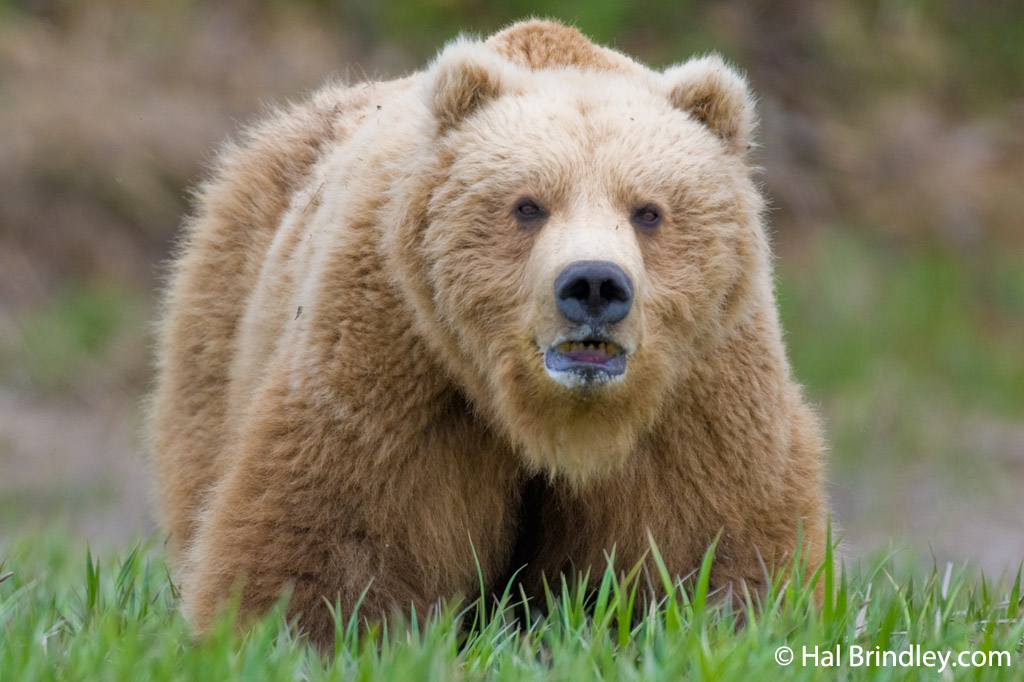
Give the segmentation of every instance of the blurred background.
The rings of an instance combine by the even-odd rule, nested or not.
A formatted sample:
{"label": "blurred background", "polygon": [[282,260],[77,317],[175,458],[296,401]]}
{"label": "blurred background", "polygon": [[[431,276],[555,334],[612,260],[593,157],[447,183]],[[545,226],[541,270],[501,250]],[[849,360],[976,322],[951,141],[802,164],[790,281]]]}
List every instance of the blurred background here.
{"label": "blurred background", "polygon": [[416,70],[460,30],[487,35],[518,17],[549,15],[575,24],[590,36],[659,68],[709,50],[718,50],[747,73],[761,101],[760,179],[773,205],[770,218],[778,263],[778,292],[794,371],[823,417],[830,445],[829,486],[850,557],[892,547],[923,562],[966,561],[992,575],[1015,569],[1024,556],[1024,9],[1018,0],[866,0],[728,0],[716,3],[681,0],[551,0],[240,1],[0,0],[0,540],[55,525],[95,545],[117,545],[153,533],[152,494],[140,433],[143,397],[151,380],[150,338],[161,274],[190,194],[215,146],[269,103],[300,98],[329,77],[354,81],[395,77]]}

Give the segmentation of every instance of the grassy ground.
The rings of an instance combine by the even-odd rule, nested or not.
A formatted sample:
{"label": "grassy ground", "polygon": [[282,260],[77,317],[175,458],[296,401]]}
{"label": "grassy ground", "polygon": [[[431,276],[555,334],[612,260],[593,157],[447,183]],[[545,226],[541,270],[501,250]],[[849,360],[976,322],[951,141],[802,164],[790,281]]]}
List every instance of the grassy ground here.
{"label": "grassy ground", "polygon": [[[948,565],[916,576],[894,566],[890,558],[864,564],[839,573],[820,571],[811,579],[824,581],[829,598],[818,608],[801,584],[801,572],[778,577],[763,600],[732,612],[706,593],[710,554],[688,590],[679,588],[639,617],[629,616],[631,602],[652,577],[638,572],[615,580],[613,572],[554,588],[544,614],[513,625],[511,598],[499,604],[453,604],[427,617],[422,625],[394,625],[390,629],[357,627],[358,620],[340,613],[334,651],[322,656],[289,629],[278,610],[242,634],[223,619],[205,640],[195,641],[176,605],[176,592],[158,553],[142,545],[127,555],[94,557],[57,531],[4,543],[0,553],[0,679],[7,680],[332,680],[534,680],[622,679],[627,680],[851,680],[932,679],[1020,680],[1024,663],[1024,615],[1019,572],[1012,584],[994,584]],[[880,663],[865,657],[893,651]]]}

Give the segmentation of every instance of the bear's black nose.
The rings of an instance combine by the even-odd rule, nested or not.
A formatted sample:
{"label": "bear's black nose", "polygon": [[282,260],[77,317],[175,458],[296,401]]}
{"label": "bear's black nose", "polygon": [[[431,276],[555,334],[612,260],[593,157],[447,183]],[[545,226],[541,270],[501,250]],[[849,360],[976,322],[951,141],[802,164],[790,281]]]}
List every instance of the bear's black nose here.
{"label": "bear's black nose", "polygon": [[633,286],[629,277],[619,265],[609,261],[576,261],[565,267],[554,282],[554,290],[557,306],[565,318],[572,322],[597,326],[619,322],[629,313],[633,298]]}

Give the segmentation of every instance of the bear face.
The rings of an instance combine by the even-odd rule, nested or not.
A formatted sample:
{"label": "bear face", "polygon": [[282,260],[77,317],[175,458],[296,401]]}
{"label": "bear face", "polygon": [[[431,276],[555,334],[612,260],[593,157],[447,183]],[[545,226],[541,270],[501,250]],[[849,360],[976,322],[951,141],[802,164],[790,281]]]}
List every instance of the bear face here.
{"label": "bear face", "polygon": [[768,250],[760,219],[762,200],[751,179],[745,152],[753,129],[751,100],[743,80],[716,58],[704,58],[658,74],[640,68],[623,74],[569,67],[532,70],[459,42],[440,55],[421,88],[430,113],[424,126],[424,165],[411,164],[393,196],[426,197],[391,222],[398,230],[390,246],[427,338],[438,339],[436,349],[475,403],[516,444],[532,468],[579,482],[613,471],[625,461],[639,436],[657,420],[665,397],[705,349],[723,336],[768,287]]}

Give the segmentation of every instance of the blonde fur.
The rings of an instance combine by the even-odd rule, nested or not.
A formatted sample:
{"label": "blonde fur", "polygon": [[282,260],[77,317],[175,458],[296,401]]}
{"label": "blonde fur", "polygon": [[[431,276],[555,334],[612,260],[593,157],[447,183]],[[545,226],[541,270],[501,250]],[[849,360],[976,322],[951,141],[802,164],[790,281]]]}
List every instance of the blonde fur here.
{"label": "blonde fur", "polygon": [[[203,629],[234,586],[242,582],[242,615],[258,613],[288,590],[292,612],[315,642],[332,641],[327,601],[349,610],[366,589],[362,612],[370,618],[478,590],[477,564],[489,589],[497,589],[525,555],[524,585],[536,595],[544,575],[602,565],[613,546],[623,567],[643,558],[650,531],[672,572],[688,575],[716,534],[723,533],[713,578],[716,585],[760,584],[764,562],[792,557],[800,524],[813,562],[824,555],[821,447],[817,426],[789,373],[773,299],[770,256],[761,219],[763,203],[743,154],[755,128],[752,100],[742,79],[715,57],[656,73],[560,24],[533,20],[515,25],[484,42],[459,38],[424,71],[399,81],[326,87],[307,102],[274,113],[221,152],[217,166],[198,194],[166,296],[150,427],[170,556],[181,577],[186,608],[197,627]],[[553,281],[565,264],[582,259],[614,260],[635,283],[630,315],[608,331],[628,354],[627,372],[617,382],[572,388],[551,380],[544,370],[543,350],[573,332],[554,304]],[[535,224],[517,223],[513,206],[524,195],[543,203],[547,218]],[[632,224],[631,209],[654,201],[664,213],[656,231]]]}

